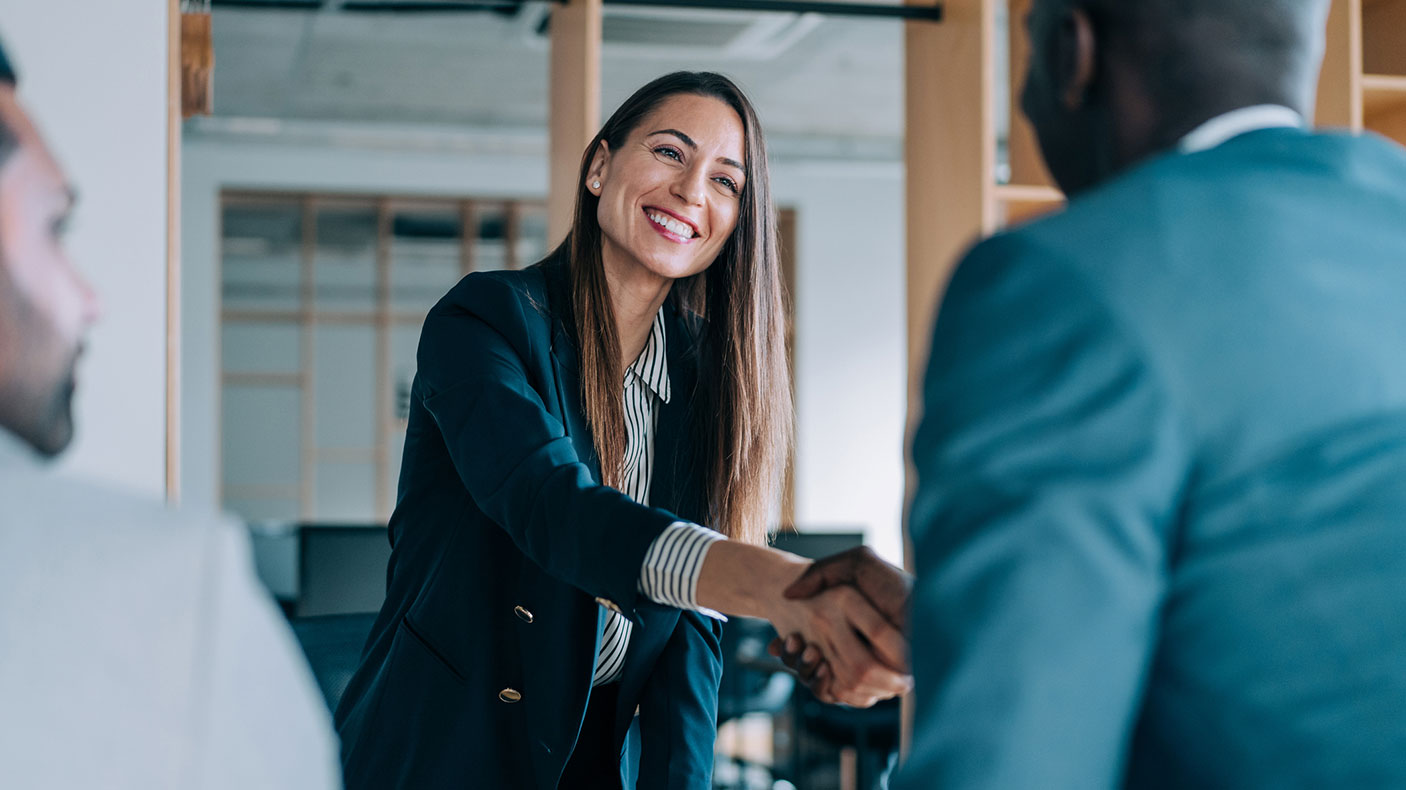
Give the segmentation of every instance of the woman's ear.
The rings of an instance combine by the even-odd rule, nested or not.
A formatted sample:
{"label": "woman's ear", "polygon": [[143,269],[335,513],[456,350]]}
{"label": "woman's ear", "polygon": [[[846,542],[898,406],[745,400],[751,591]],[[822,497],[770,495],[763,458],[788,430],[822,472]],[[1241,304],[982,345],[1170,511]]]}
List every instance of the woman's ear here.
{"label": "woman's ear", "polygon": [[602,187],[607,177],[611,156],[607,141],[600,141],[594,154],[588,171],[586,187],[589,192],[598,197],[601,195]]}

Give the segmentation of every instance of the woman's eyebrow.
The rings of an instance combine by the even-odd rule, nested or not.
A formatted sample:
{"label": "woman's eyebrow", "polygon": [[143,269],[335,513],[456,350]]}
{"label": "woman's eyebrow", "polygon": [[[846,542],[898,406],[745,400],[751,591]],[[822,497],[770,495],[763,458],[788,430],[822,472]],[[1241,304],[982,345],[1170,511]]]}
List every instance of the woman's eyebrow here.
{"label": "woman's eyebrow", "polygon": [[[692,150],[696,151],[698,147],[697,143],[685,133],[676,129],[669,128],[654,131],[649,133],[649,136],[660,134],[666,134],[674,136],[680,140]],[[745,172],[745,167],[739,161],[724,157],[719,157],[717,161]]]}

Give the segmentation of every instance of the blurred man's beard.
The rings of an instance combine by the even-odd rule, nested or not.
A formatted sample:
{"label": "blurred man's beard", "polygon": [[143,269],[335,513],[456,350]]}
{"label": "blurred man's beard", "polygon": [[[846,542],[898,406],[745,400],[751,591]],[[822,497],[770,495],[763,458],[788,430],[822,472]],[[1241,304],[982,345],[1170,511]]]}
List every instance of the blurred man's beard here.
{"label": "blurred man's beard", "polygon": [[47,456],[55,456],[68,447],[74,435],[74,425],[72,413],[72,403],[76,388],[76,368],[79,352],[74,350],[65,368],[63,377],[49,392],[48,407],[42,415],[37,427],[39,435],[34,443],[37,450]]}
{"label": "blurred man's beard", "polygon": [[13,346],[6,355],[6,368],[0,374],[0,427],[8,429],[44,456],[52,457],[63,451],[71,442],[74,432],[72,409],[77,363],[82,351],[81,346],[70,346],[30,301],[4,287],[10,285],[0,278],[0,308],[8,312],[0,322],[0,332],[12,335],[0,341]]}
{"label": "blurred man's beard", "polygon": [[8,429],[44,456],[56,456],[70,444],[74,433],[72,406],[78,360],[83,350],[81,341],[69,341],[36,304],[24,294],[11,277],[6,260],[0,255],[0,359],[4,360],[0,374],[0,428]]}

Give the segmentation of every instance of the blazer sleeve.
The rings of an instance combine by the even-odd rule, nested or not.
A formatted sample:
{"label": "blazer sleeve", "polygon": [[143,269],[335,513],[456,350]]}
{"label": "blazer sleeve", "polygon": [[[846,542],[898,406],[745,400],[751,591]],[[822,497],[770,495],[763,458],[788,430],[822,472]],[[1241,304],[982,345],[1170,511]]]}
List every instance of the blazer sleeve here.
{"label": "blazer sleeve", "polygon": [[667,512],[640,505],[617,490],[599,484],[579,457],[562,423],[543,402],[544,381],[534,380],[530,370],[550,369],[550,363],[530,367],[524,360],[548,358],[551,321],[540,314],[528,295],[501,279],[484,274],[468,276],[426,319],[417,355],[417,394],[440,431],[457,474],[476,505],[507,532],[518,548],[549,574],[591,594],[615,602],[628,617],[633,617],[641,568],[649,544],[677,518]]}
{"label": "blazer sleeve", "polygon": [[695,612],[684,611],[642,690],[640,706],[640,758],[638,790],[710,790],[717,728],[718,695],[722,672],[721,622]]}
{"label": "blazer sleeve", "polygon": [[909,518],[918,570],[910,620],[916,689],[915,732],[910,759],[897,788],[974,787],[1118,788],[1157,632],[1158,611],[1167,587],[1168,545],[1190,462],[1187,436],[1144,348],[1073,268],[1016,236],[1004,236],[976,247],[955,274],[936,325],[924,392],[924,414],[912,448],[919,482]]}

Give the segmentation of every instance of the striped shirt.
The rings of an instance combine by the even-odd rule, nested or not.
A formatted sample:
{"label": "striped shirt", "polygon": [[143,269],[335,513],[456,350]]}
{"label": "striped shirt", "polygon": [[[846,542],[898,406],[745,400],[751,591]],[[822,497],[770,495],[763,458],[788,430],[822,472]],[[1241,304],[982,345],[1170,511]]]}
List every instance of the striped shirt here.
{"label": "striped shirt", "polygon": [[[621,491],[637,502],[647,505],[655,458],[654,438],[659,406],[670,401],[671,393],[668,371],[664,313],[662,307],[654,321],[643,351],[627,370],[623,381],[623,403],[627,437]],[[646,552],[638,590],[648,598],[660,604],[697,611],[720,618],[719,614],[698,607],[695,596],[698,576],[709,546],[724,536],[712,530],[686,522],[675,522],[655,539]],[[618,612],[609,611],[596,662],[592,686],[618,681],[622,675],[633,626],[632,622]]]}

